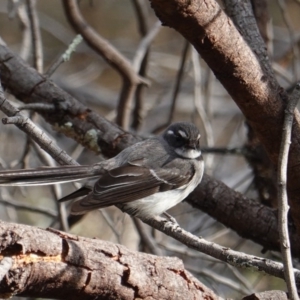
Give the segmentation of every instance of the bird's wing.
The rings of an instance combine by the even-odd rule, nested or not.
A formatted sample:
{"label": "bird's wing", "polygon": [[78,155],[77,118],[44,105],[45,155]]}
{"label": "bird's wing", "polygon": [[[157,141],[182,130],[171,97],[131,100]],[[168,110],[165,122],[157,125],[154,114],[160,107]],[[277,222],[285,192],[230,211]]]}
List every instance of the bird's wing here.
{"label": "bird's wing", "polygon": [[195,172],[189,172],[185,174],[179,168],[160,168],[152,169],[136,164],[127,164],[125,165],[108,171],[105,175],[101,176],[94,186],[93,192],[88,196],[74,203],[72,207],[72,213],[76,214],[81,213],[98,208],[101,208],[118,204],[122,204],[143,198],[159,192],[162,192],[178,188],[187,184]]}
{"label": "bird's wing", "polygon": [[80,188],[72,193],[69,194],[57,200],[60,202],[63,202],[76,199],[77,198],[85,196],[91,193],[93,188],[91,186],[85,185]]}

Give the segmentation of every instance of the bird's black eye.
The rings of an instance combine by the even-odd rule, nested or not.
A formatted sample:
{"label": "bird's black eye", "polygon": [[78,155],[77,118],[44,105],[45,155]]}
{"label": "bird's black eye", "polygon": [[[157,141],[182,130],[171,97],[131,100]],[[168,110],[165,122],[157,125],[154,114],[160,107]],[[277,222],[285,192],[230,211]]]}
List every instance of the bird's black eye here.
{"label": "bird's black eye", "polygon": [[172,130],[168,130],[166,133],[166,138],[169,142],[170,143],[175,147],[180,147],[184,146],[187,142],[188,141],[188,137],[184,130],[175,130],[177,131]]}
{"label": "bird's black eye", "polygon": [[176,134],[175,136],[174,134],[175,143],[177,147],[181,147],[182,146],[186,143],[187,139],[181,135],[180,134]]}
{"label": "bird's black eye", "polygon": [[178,135],[175,136],[175,137],[177,141],[183,141],[184,140],[182,136]]}

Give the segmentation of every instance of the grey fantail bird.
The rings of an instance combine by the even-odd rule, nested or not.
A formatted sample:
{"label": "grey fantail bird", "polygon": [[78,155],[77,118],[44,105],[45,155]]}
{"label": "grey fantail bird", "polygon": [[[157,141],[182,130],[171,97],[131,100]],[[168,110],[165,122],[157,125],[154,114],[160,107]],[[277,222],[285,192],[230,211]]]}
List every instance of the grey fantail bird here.
{"label": "grey fantail bird", "polygon": [[0,171],[0,185],[43,185],[75,181],[88,178],[93,178],[97,180],[92,187],[85,186],[60,200],[65,201],[78,198],[73,204],[71,210],[71,214],[82,214],[92,210],[115,205],[132,215],[139,217],[148,217],[160,215],[180,202],[190,194],[201,181],[204,169],[204,164],[200,149],[200,134],[196,126],[187,122],[179,122],[169,126],[161,136],[148,139],[130,146],[111,159],[89,166],[71,166],[49,167],[37,169]]}

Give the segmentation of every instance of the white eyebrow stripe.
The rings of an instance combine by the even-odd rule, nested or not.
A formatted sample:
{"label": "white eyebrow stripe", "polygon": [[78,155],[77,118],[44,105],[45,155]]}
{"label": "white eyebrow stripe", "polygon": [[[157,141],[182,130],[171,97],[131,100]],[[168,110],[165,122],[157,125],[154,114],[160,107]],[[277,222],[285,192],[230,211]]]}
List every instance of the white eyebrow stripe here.
{"label": "white eyebrow stripe", "polygon": [[172,130],[168,130],[167,133],[171,135],[174,135],[174,132]]}
{"label": "white eyebrow stripe", "polygon": [[200,133],[199,135],[198,133],[197,140],[199,140],[201,136]]}
{"label": "white eyebrow stripe", "polygon": [[182,137],[187,138],[188,137],[186,133],[184,131],[180,130],[178,132]]}

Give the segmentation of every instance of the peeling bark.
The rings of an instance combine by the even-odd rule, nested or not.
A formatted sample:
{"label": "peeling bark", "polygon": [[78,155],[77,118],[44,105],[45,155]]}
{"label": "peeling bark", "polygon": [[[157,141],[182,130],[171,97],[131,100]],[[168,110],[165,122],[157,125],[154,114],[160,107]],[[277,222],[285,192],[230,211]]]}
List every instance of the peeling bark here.
{"label": "peeling bark", "polygon": [[131,251],[123,246],[95,239],[84,238],[50,229],[46,230],[24,225],[0,222],[0,240],[1,258],[12,258],[13,264],[0,283],[0,297],[16,295],[30,297],[45,297],[59,299],[170,299],[221,299],[189,273],[185,269],[181,260],[173,257],[162,257]]}

